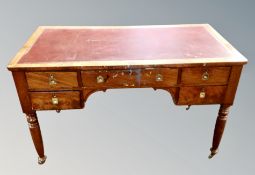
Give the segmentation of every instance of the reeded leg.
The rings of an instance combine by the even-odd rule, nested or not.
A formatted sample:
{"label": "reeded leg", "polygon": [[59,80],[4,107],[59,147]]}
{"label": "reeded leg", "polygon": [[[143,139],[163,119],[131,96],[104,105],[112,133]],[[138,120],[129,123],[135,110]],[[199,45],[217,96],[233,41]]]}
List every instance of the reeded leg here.
{"label": "reeded leg", "polygon": [[30,131],[34,145],[39,157],[38,158],[38,164],[43,164],[46,160],[46,156],[44,155],[44,151],[43,142],[41,134],[40,127],[37,117],[36,113],[31,113],[33,114],[26,114],[26,116]]}
{"label": "reeded leg", "polygon": [[223,134],[227,119],[229,111],[230,105],[221,105],[219,111],[215,126],[214,132],[213,141],[211,149],[210,148],[211,153],[208,158],[210,159],[211,158],[218,152],[218,148]]}

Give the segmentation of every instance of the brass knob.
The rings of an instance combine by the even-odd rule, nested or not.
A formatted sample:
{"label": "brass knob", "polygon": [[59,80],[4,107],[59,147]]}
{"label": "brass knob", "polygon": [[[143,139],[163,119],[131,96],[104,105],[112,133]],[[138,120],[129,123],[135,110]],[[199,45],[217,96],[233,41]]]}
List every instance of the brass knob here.
{"label": "brass knob", "polygon": [[103,76],[99,75],[98,77],[97,75],[97,83],[103,83],[105,81]]}
{"label": "brass knob", "polygon": [[209,74],[206,70],[202,75],[202,80],[208,80],[209,78]]}
{"label": "brass knob", "polygon": [[57,97],[54,95],[52,98],[52,104],[54,105],[58,105],[59,101]]}
{"label": "brass knob", "polygon": [[199,97],[201,98],[205,98],[206,94],[204,90],[203,89],[200,93]]}
{"label": "brass knob", "polygon": [[156,77],[156,81],[163,81],[163,75],[159,74],[157,74]]}
{"label": "brass knob", "polygon": [[57,82],[54,76],[51,74],[49,77],[49,85],[56,85],[57,83]]}

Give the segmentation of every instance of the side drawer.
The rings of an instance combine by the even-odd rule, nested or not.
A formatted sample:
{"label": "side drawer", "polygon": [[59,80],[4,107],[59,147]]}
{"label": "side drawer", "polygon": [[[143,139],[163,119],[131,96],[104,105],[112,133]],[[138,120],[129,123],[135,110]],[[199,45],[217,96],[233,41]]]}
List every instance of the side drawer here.
{"label": "side drawer", "polygon": [[26,72],[26,76],[29,89],[60,89],[67,88],[78,87],[77,74],[77,72]]}
{"label": "side drawer", "polygon": [[185,85],[205,85],[210,84],[219,85],[223,85],[227,84],[231,68],[232,67],[216,67],[202,68],[198,67],[200,68],[182,68],[181,83]]}
{"label": "side drawer", "polygon": [[68,91],[64,92],[30,92],[30,96],[32,104],[32,108],[35,110],[48,110],[67,109],[77,109],[81,108],[80,92],[78,91]]}
{"label": "side drawer", "polygon": [[184,105],[203,104],[219,104],[223,101],[225,94],[226,86],[201,86],[199,87],[181,87],[180,89],[178,103],[180,105]]}

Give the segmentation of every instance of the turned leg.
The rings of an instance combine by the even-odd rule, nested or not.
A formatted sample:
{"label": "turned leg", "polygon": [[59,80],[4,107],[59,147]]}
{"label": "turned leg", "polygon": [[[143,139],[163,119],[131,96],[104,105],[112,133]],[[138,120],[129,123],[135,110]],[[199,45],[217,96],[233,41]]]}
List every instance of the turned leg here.
{"label": "turned leg", "polygon": [[41,134],[40,127],[37,117],[36,113],[31,113],[33,114],[26,114],[27,120],[29,127],[32,138],[34,145],[39,157],[38,158],[38,164],[43,164],[46,160],[46,156],[44,155],[44,151],[43,142]]}
{"label": "turned leg", "polygon": [[219,110],[218,115],[215,126],[214,132],[213,141],[211,149],[210,148],[211,154],[210,153],[209,158],[211,158],[218,152],[218,148],[223,134],[227,119],[229,111],[230,105],[221,105]]}

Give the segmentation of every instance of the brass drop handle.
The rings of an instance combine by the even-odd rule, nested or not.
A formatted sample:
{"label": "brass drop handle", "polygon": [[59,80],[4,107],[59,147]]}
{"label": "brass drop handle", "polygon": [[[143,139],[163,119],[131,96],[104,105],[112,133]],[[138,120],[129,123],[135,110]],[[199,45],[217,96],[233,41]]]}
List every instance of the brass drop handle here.
{"label": "brass drop handle", "polygon": [[49,85],[56,85],[57,83],[57,82],[54,76],[51,74],[49,77]]}
{"label": "brass drop handle", "polygon": [[209,74],[206,70],[202,75],[202,80],[206,81],[207,80],[209,79]]}
{"label": "brass drop handle", "polygon": [[97,75],[97,83],[101,83],[105,82],[105,80],[103,76],[99,75],[98,77]]}
{"label": "brass drop handle", "polygon": [[156,75],[156,80],[157,82],[162,81],[163,81],[163,75],[159,74]]}
{"label": "brass drop handle", "polygon": [[200,98],[205,98],[206,97],[206,93],[205,93],[204,89],[202,89],[199,95]]}
{"label": "brass drop handle", "polygon": [[57,97],[56,96],[55,94],[52,98],[52,104],[54,105],[58,105],[59,103],[59,101]]}

